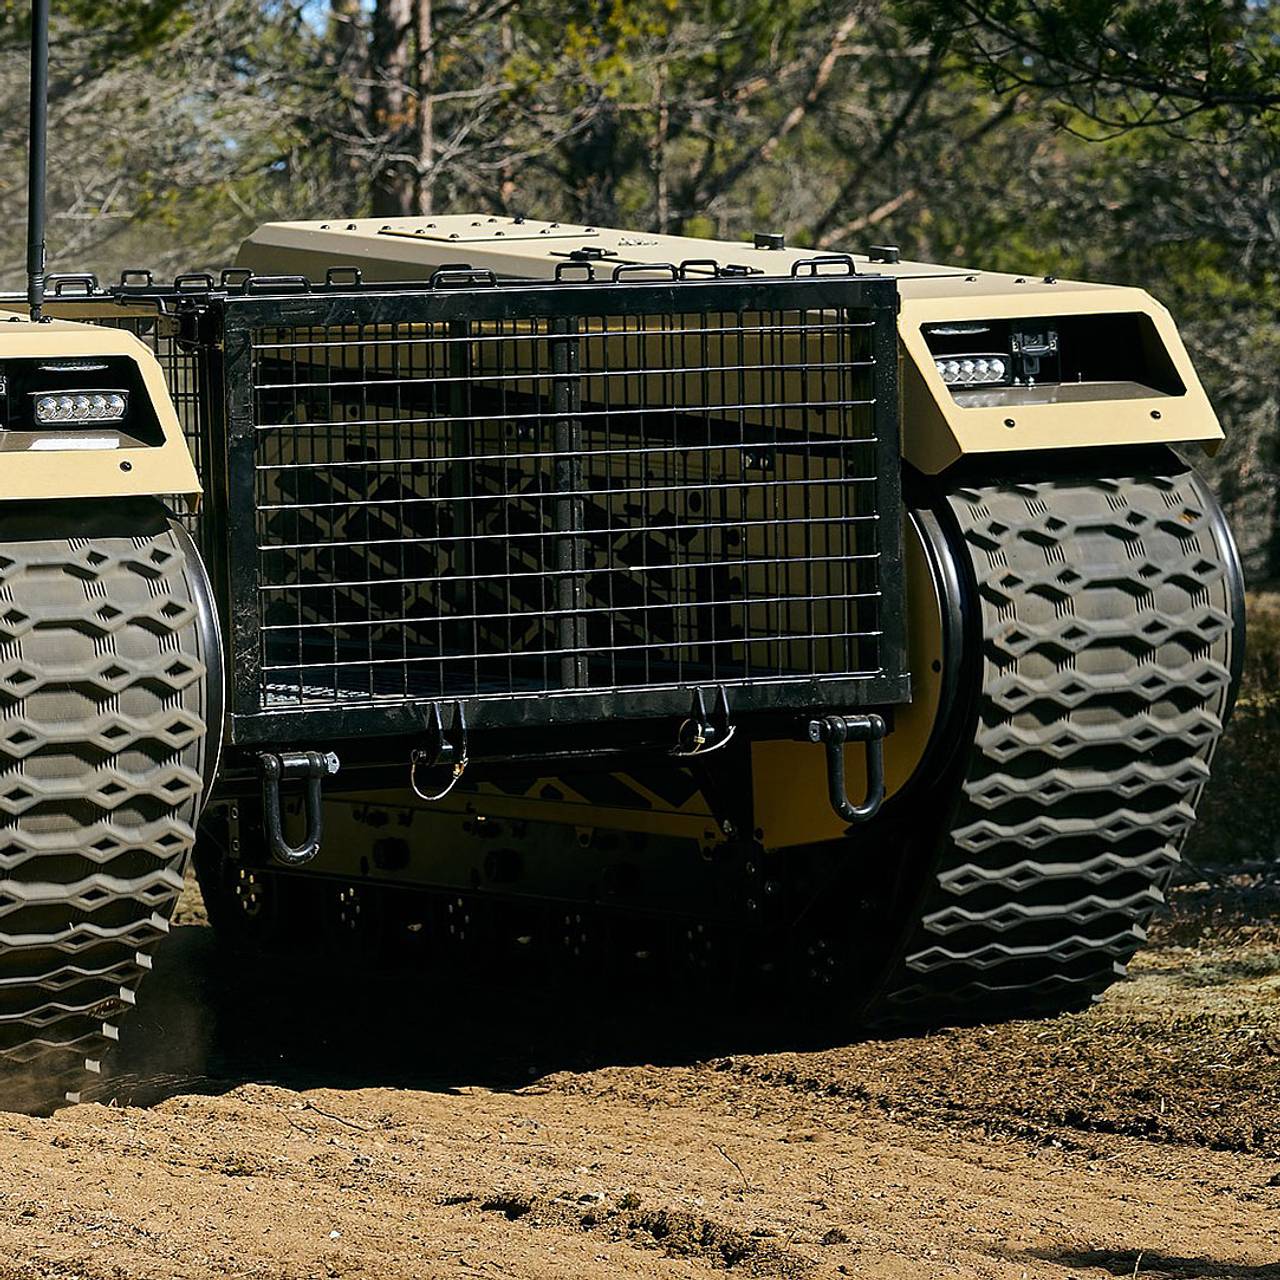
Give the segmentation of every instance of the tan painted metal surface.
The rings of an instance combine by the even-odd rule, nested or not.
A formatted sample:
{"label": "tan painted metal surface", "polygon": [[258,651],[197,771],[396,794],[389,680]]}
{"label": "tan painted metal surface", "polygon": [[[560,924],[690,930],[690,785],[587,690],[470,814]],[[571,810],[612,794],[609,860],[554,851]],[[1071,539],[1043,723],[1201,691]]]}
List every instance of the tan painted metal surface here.
{"label": "tan painted metal surface", "polygon": [[[992,277],[985,288],[968,291],[942,289],[937,281],[919,282],[918,289],[904,290],[898,332],[904,355],[902,370],[904,456],[926,474],[938,474],[962,456],[1117,445],[1200,443],[1215,451],[1223,433],[1169,313],[1142,289],[1080,286],[1020,286],[1008,277]],[[1133,396],[1109,394],[1106,385],[1064,388],[1081,393],[1081,399],[1019,405],[961,406],[938,374],[922,329],[931,323],[1097,314],[1138,314],[1148,317],[1185,389],[1181,394],[1165,394],[1145,387],[1149,394]]]}
{"label": "tan painted metal surface", "polygon": [[[852,255],[859,270],[895,277],[902,299],[899,330],[903,353],[903,455],[917,469],[934,475],[965,455],[1112,445],[1198,443],[1213,451],[1223,434],[1168,312],[1144,291],[1130,288],[1003,274],[913,262],[873,263],[864,255]],[[690,262],[700,259],[771,275],[788,275],[803,261],[825,256],[806,249],[764,249],[742,242],[708,240],[461,213],[437,217],[274,223],[259,228],[242,246],[237,263],[264,274],[302,274],[321,280],[330,266],[354,266],[370,281],[425,279],[441,267],[465,264],[504,276],[549,280],[560,267],[580,277],[584,266],[569,255],[580,250],[606,255],[590,265],[605,279],[616,266]],[[1103,385],[1078,393],[1088,398],[1020,405],[1016,411],[958,404],[938,375],[920,327],[932,322],[1120,313],[1148,316],[1184,386],[1182,394],[1112,395]],[[799,269],[840,270],[838,263]]]}
{"label": "tan painted metal surface", "polygon": [[33,324],[25,316],[0,314],[0,362],[14,358],[44,358],[57,359],[122,356],[136,363],[162,430],[162,444],[93,449],[74,447],[5,452],[0,470],[0,500],[52,499],[174,495],[196,501],[202,490],[160,366],[153,353],[138,339],[117,329],[62,320]]}
{"label": "tan painted metal surface", "polygon": [[[641,779],[624,772],[576,777],[564,774],[525,779],[514,789],[508,779],[501,783],[486,781],[471,785],[469,779],[438,802],[424,802],[410,790],[342,794],[342,802],[398,807],[410,812],[424,812],[496,819],[515,819],[585,829],[619,830],[689,839],[710,846],[724,841],[707,799],[683,770],[673,769],[660,790],[651,776]],[[601,799],[602,777],[610,799]],[[683,780],[686,786],[672,786],[675,778]]]}
{"label": "tan painted metal surface", "polygon": [[[558,264],[574,262],[570,255],[578,248],[609,255],[594,264],[605,279],[614,266],[715,259],[722,265],[770,274],[789,274],[795,263],[821,255],[807,249],[759,249],[744,241],[721,241],[500,217],[461,214],[424,218],[362,219],[268,223],[259,228],[242,244],[236,264],[261,273],[314,273],[321,280],[328,266],[356,266],[368,280],[426,279],[436,268],[463,264],[492,271],[501,276],[541,279],[554,278]],[[933,276],[965,278],[963,269],[916,263],[867,266],[868,258],[857,258],[861,270],[882,271],[902,279]]]}
{"label": "tan painted metal surface", "polygon": [[[885,794],[890,797],[903,787],[921,764],[937,719],[945,661],[941,607],[941,584],[936,581],[916,525],[908,520],[904,550],[908,597],[908,666],[912,682],[912,702],[894,709],[892,729],[884,741]],[[824,746],[802,742],[777,740],[752,743],[752,777],[754,824],[766,849],[776,849],[839,838],[848,826],[834,811],[828,801]],[[844,748],[848,796],[854,804],[862,802],[866,791],[866,747],[854,743]]]}

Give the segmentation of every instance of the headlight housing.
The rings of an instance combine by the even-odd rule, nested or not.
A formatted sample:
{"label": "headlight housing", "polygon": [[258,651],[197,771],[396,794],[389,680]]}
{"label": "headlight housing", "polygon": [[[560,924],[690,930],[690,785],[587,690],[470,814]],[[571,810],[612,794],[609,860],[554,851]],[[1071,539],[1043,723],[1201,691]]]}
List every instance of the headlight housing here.
{"label": "headlight housing", "polygon": [[137,361],[124,354],[105,354],[99,357],[0,357],[0,452],[57,449],[59,440],[72,449],[111,449],[161,445],[164,433]]}
{"label": "headlight housing", "polygon": [[937,322],[922,325],[921,331],[936,371],[958,405],[976,407],[1037,403],[1059,400],[1107,399],[1184,394],[1185,388],[1148,315],[1135,312],[1104,312]]}

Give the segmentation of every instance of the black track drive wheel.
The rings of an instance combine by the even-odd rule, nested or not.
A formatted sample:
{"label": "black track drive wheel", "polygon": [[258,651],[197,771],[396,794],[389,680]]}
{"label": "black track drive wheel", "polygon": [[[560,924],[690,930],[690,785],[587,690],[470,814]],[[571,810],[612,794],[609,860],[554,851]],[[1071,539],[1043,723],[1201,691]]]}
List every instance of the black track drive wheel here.
{"label": "black track drive wheel", "polygon": [[1163,466],[1043,480],[1015,479],[953,488],[944,499],[952,554],[964,576],[966,644],[973,637],[955,717],[952,755],[935,808],[948,817],[943,830],[915,837],[914,883],[898,897],[905,926],[869,1014],[872,1023],[935,1023],[1047,1012],[1087,1004],[1118,977],[1140,944],[1176,864],[1234,698],[1243,652],[1243,590],[1236,554],[1220,510],[1199,476],[1170,457]]}
{"label": "black track drive wheel", "polygon": [[114,1041],[178,900],[199,811],[214,771],[221,725],[220,650],[204,572],[190,538],[153,502],[15,506],[0,511],[0,1106],[39,1110],[72,1099]]}

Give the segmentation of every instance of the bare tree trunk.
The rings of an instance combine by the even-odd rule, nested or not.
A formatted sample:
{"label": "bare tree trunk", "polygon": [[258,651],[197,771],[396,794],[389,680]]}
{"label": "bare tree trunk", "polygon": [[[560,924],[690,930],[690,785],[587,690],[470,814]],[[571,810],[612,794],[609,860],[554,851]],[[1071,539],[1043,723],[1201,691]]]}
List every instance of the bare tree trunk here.
{"label": "bare tree trunk", "polygon": [[409,90],[410,39],[413,29],[413,0],[376,0],[373,12],[372,53],[371,133],[380,139],[372,180],[371,208],[374,216],[410,215],[414,212],[415,176],[409,146],[412,142]]}
{"label": "bare tree trunk", "polygon": [[[518,205],[521,195],[515,167],[508,157],[502,161],[500,171],[499,200],[502,212],[522,214],[524,210]],[[510,14],[504,11],[499,22],[499,46],[502,54],[501,65],[506,66],[513,55],[515,46],[513,28]],[[513,148],[509,131],[503,140],[503,150],[508,156]]]}
{"label": "bare tree trunk", "polygon": [[435,77],[435,57],[432,0],[415,0],[415,19],[418,69],[417,82],[418,95],[416,121],[417,147],[417,161],[416,212],[420,215],[430,215],[433,211],[435,146],[433,93]]}
{"label": "bare tree trunk", "polygon": [[327,130],[334,174],[343,174],[347,181],[358,175],[360,167],[356,158],[339,136],[352,131],[353,119],[358,121],[357,129],[366,128],[371,118],[371,106],[369,84],[369,42],[362,28],[361,0],[331,0],[329,26],[332,67],[341,91],[336,109],[340,115]]}
{"label": "bare tree trunk", "polygon": [[654,176],[656,229],[665,235],[670,230],[670,213],[669,182],[667,168],[667,148],[670,125],[670,117],[667,95],[668,80],[667,63],[664,59],[655,78],[654,95],[656,122],[651,154],[651,166]]}

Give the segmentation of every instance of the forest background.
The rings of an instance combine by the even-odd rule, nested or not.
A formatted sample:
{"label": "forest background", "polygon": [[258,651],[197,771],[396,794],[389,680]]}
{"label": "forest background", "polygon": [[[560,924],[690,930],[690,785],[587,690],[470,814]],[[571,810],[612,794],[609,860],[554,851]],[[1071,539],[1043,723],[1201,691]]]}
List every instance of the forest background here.
{"label": "forest background", "polygon": [[[894,242],[908,258],[1143,285],[1173,312],[1228,432],[1227,447],[1208,465],[1233,522],[1253,583],[1280,578],[1280,12],[1264,0],[566,0],[55,0],[51,122],[51,268],[113,275],[126,266],[168,271],[224,266],[246,232],[267,219],[481,210],[730,238],[782,230],[790,243],[836,249]],[[0,288],[22,285],[29,4],[0,0]]]}

